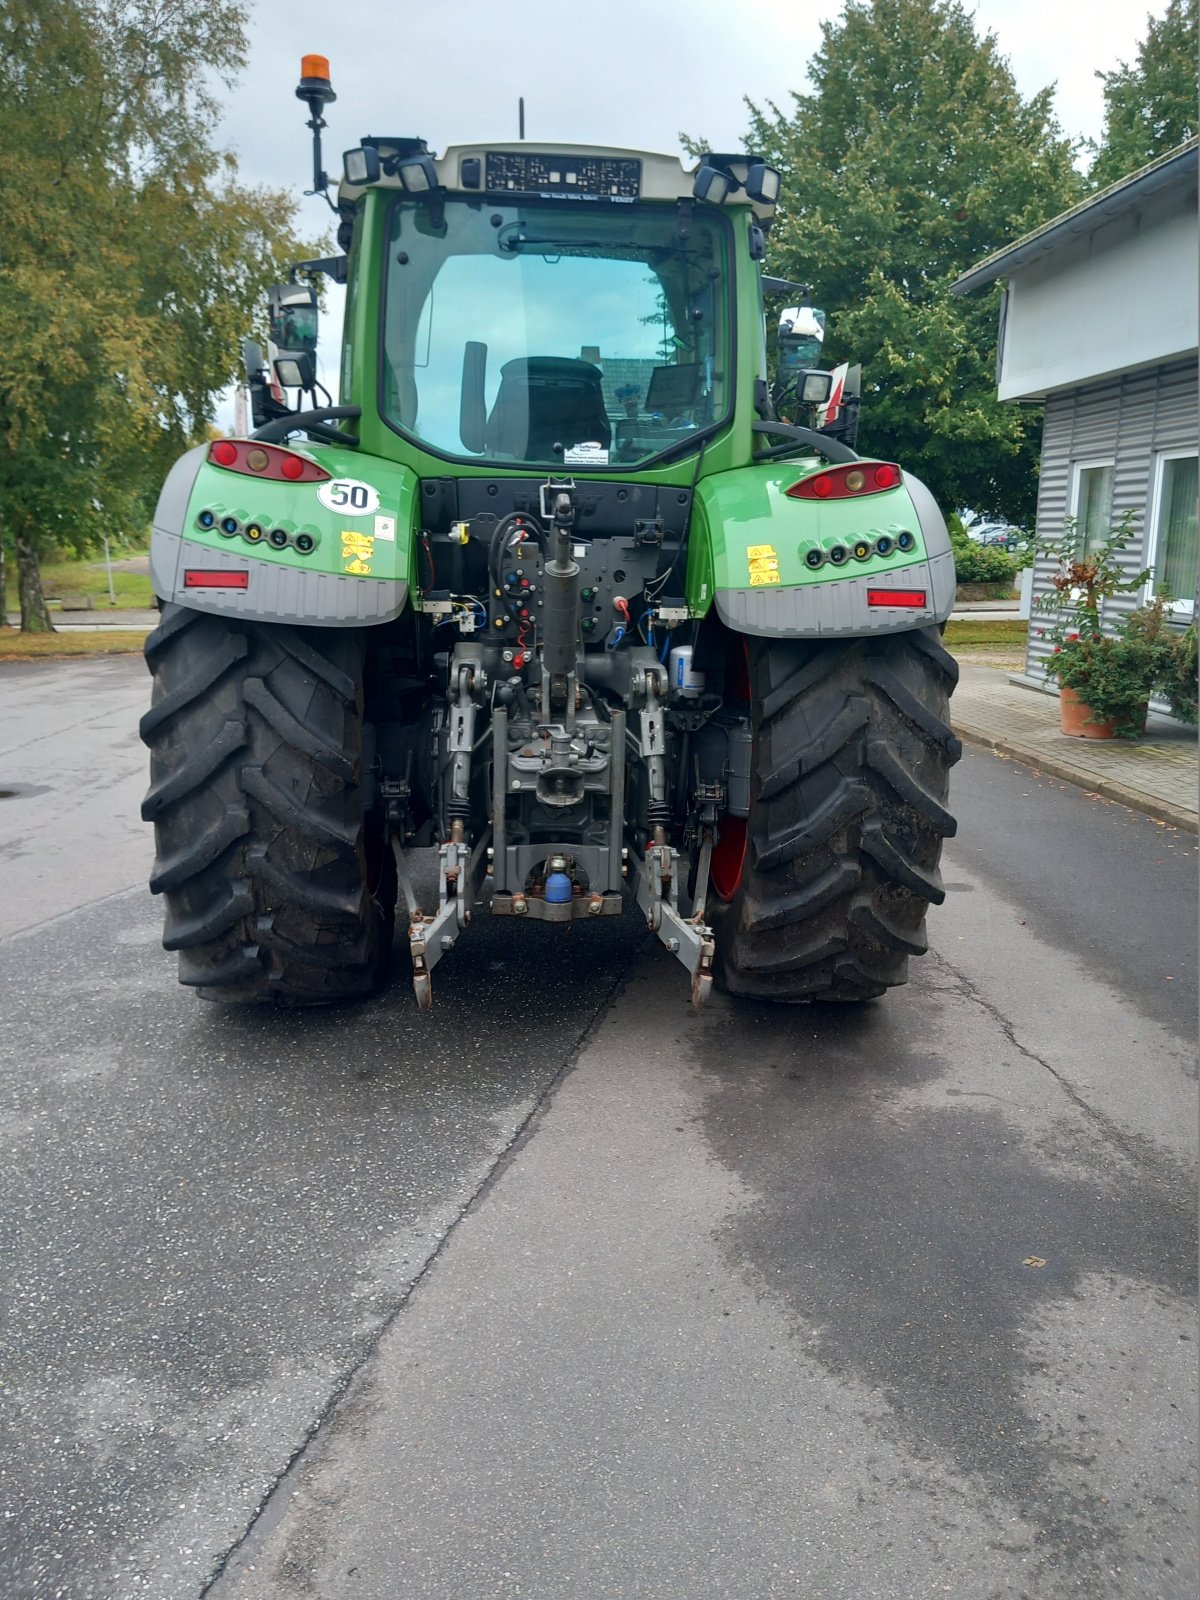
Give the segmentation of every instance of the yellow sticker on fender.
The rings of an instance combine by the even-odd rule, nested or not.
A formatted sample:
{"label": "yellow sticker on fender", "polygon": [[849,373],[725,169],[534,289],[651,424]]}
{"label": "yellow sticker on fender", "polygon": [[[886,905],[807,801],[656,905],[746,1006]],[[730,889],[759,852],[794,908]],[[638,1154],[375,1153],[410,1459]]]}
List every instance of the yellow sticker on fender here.
{"label": "yellow sticker on fender", "polygon": [[371,574],[375,540],[374,536],[354,530],[343,530],[341,535],[343,570],[349,574],[366,576]]}
{"label": "yellow sticker on fender", "polygon": [[752,562],[760,558],[776,558],[777,554],[775,547],[768,544],[752,546],[747,548],[747,558]]}
{"label": "yellow sticker on fender", "polygon": [[779,570],[763,567],[752,567],[750,573],[750,586],[759,586],[782,583]]}

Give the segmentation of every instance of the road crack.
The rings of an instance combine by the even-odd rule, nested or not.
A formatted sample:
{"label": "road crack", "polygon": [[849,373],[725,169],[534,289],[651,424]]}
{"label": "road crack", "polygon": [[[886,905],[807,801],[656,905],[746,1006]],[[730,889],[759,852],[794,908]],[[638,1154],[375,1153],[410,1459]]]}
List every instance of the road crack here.
{"label": "road crack", "polygon": [[1049,1061],[1025,1044],[1017,1035],[1016,1026],[995,1003],[986,998],[974,982],[939,952],[930,949],[926,957],[951,978],[956,991],[965,999],[979,1008],[998,1025],[1005,1038],[1021,1056],[1050,1075],[1069,1100],[1102,1134],[1106,1140],[1130,1160],[1157,1168],[1170,1159],[1160,1148],[1144,1137],[1131,1133],[1104,1112],[1095,1107],[1071,1081]]}
{"label": "road crack", "polygon": [[332,1386],[321,1409],[285,1463],[270,1482],[238,1538],[221,1555],[199,1591],[199,1600],[207,1599],[268,1512],[279,1494],[378,1352],[381,1345],[450,1244],[464,1220],[481,1205],[518,1151],[525,1145],[561,1085],[595,1035],[614,1002],[619,998],[648,940],[634,940],[627,961],[597,1003],[594,1012],[556,1071],[536,1096],[530,1108],[461,1204],[408,1284],[382,1319],[357,1358],[350,1362]]}

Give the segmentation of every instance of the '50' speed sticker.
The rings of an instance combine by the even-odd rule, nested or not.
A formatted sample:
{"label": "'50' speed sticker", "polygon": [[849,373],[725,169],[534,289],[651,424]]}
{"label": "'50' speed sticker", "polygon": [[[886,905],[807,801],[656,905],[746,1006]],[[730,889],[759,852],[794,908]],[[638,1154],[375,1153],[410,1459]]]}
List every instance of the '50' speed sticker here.
{"label": "'50' speed sticker", "polygon": [[317,492],[319,501],[327,508],[344,516],[363,516],[377,512],[380,503],[377,490],[367,483],[350,479],[334,479],[322,483]]}

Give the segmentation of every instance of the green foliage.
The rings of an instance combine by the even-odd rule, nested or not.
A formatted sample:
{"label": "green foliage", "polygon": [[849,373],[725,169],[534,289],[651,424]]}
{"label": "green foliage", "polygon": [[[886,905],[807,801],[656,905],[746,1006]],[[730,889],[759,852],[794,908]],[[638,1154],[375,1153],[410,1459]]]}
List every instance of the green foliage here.
{"label": "green foliage", "polygon": [[1132,66],[1122,62],[1115,72],[1098,74],[1104,82],[1105,126],[1100,147],[1090,173],[1091,182],[1099,188],[1120,180],[1197,133],[1197,59],[1198,47],[1197,0],[1170,0],[1162,18],[1149,17],[1147,35],[1138,48],[1137,60]]}
{"label": "green foliage", "polygon": [[291,235],[292,203],[286,195],[239,186],[233,161],[212,148],[208,134],[217,114],[213,91],[197,62],[228,82],[245,55],[244,9],[228,2],[161,4],[151,0],[10,0],[0,11],[0,83],[6,114],[0,125],[0,516],[21,558],[22,589],[48,546],[86,550],[99,535],[145,524],[166,466],[206,426],[216,393],[235,377],[239,336],[250,327],[265,283],[307,248]]}
{"label": "green foliage", "polygon": [[1053,561],[1056,569],[1050,579],[1050,590],[1035,602],[1039,611],[1053,614],[1050,628],[1042,633],[1060,645],[1068,637],[1098,635],[1102,630],[1103,600],[1120,593],[1133,593],[1145,586],[1150,576],[1149,567],[1130,574],[1123,558],[1134,537],[1133,514],[1127,511],[1106,538],[1090,550],[1085,547],[1085,532],[1076,518],[1065,518],[1063,535],[1040,540],[1035,555]]}
{"label": "green foliage", "polygon": [[769,270],[814,286],[814,301],[831,313],[825,349],[834,358],[864,363],[860,449],[910,465],[944,504],[967,504],[1022,524],[1033,521],[1041,413],[997,401],[994,372],[1000,291],[954,297],[949,286],[967,267],[1074,204],[1082,191],[1071,148],[1053,119],[1049,87],[1024,101],[992,34],[978,35],[971,14],[956,0],[849,0],[840,19],[820,25],[824,42],[808,66],[814,92],[794,94],[791,112],[751,103],[750,145],[784,172],[783,199],[768,242]]}
{"label": "green foliage", "polygon": [[948,520],[956,574],[958,584],[975,583],[1013,583],[1019,563],[998,546],[985,546],[971,540],[961,529],[961,523],[956,517]]}
{"label": "green foliage", "polygon": [[1045,665],[1046,674],[1059,680],[1060,686],[1074,690],[1089,709],[1091,722],[1115,722],[1117,734],[1135,736],[1144,730],[1147,705],[1157,677],[1158,657],[1142,641],[1106,635],[1070,638],[1056,649]]}
{"label": "green foliage", "polygon": [[1198,718],[1198,651],[1197,628],[1194,621],[1190,626],[1169,636],[1162,657],[1155,688],[1169,701],[1171,714],[1185,723],[1196,726]]}

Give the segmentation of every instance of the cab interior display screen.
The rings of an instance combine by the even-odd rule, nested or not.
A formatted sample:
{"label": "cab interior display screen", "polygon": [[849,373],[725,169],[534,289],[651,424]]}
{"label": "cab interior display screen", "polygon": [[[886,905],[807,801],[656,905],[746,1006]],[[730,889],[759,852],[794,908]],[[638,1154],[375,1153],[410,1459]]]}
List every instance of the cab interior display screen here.
{"label": "cab interior display screen", "polygon": [[616,200],[636,200],[640,192],[641,162],[634,159],[568,157],[519,152],[487,152],[484,185],[489,192]]}

